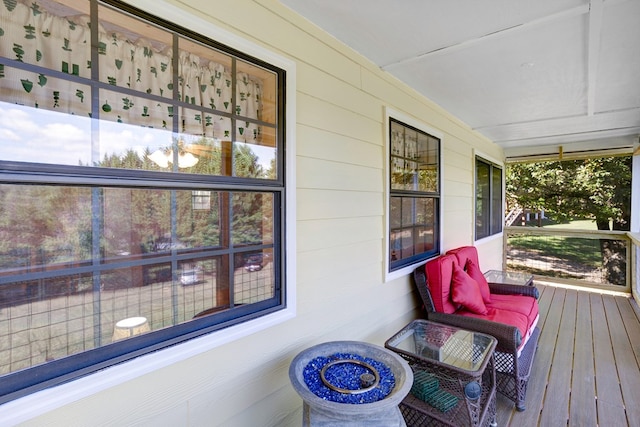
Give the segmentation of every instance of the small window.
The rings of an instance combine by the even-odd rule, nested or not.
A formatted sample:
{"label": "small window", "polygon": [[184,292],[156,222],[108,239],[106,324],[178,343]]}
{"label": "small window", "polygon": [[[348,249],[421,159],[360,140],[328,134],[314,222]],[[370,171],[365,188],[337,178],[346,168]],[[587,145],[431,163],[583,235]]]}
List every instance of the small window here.
{"label": "small window", "polygon": [[0,45],[0,160],[0,344],[0,404],[147,353],[286,308],[284,266],[285,243],[284,114],[285,70],[118,2],[37,0],[5,2],[1,14],[3,41]]}
{"label": "small window", "polygon": [[391,118],[389,129],[390,162],[389,243],[389,271],[394,271],[422,260],[439,253],[440,248],[439,237],[440,175],[440,139],[421,130]]}
{"label": "small window", "polygon": [[502,232],[503,226],[503,193],[502,189],[503,185],[503,169],[499,166],[480,157],[476,157],[475,167],[476,171],[475,194],[475,216],[476,220],[475,229],[475,239],[477,240],[497,234]]}

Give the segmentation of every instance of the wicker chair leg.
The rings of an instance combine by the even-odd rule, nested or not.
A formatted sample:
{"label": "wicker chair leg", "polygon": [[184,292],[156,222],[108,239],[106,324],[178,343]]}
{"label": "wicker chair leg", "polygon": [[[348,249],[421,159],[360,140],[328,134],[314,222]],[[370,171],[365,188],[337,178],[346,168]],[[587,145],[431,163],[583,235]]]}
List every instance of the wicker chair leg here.
{"label": "wicker chair leg", "polygon": [[528,383],[528,378],[521,378],[517,379],[518,384],[517,389],[517,398],[515,404],[516,410],[520,412],[525,411],[526,407],[525,403]]}
{"label": "wicker chair leg", "polygon": [[502,353],[495,356],[499,361],[497,364],[497,390],[508,398],[513,401],[518,411],[524,411],[526,408],[525,404],[528,382],[535,353],[537,349],[538,340],[540,332],[539,328],[535,328],[534,332],[525,346],[522,350],[520,357],[516,359],[514,354],[506,353]]}

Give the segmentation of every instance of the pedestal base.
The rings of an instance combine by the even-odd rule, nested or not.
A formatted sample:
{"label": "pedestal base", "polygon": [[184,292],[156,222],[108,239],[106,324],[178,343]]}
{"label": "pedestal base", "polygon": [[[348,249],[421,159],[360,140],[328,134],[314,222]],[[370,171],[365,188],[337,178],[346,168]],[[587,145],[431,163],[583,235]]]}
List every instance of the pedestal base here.
{"label": "pedestal base", "polygon": [[407,427],[399,407],[391,408],[378,414],[364,414],[360,417],[356,415],[349,417],[349,420],[345,420],[344,414],[336,414],[324,413],[312,408],[307,403],[303,403],[303,427],[368,427],[375,426],[398,427]]}

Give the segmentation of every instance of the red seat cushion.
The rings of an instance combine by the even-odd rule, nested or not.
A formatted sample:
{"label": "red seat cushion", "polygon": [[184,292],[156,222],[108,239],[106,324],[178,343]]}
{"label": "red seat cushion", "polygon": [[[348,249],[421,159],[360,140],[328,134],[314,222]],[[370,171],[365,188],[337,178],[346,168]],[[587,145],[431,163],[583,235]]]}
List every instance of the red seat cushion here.
{"label": "red seat cushion", "polygon": [[526,316],[531,322],[539,316],[539,307],[535,298],[529,296],[517,295],[512,295],[492,294],[492,302],[486,306],[488,307],[503,310],[507,310],[514,311]]}
{"label": "red seat cushion", "polygon": [[452,289],[451,294],[453,302],[461,305],[469,311],[478,314],[487,314],[487,310],[477,282],[464,271],[461,267],[456,264],[453,264],[453,271],[451,289]]}
{"label": "red seat cushion", "polygon": [[451,297],[451,286],[453,271],[453,264],[457,262],[455,256],[451,255],[443,255],[429,261],[425,265],[425,270],[427,278],[429,290],[433,301],[434,307],[437,312],[451,314],[455,312],[460,307],[452,302]]}
{"label": "red seat cushion", "polygon": [[488,306],[486,315],[474,313],[464,308],[460,309],[456,314],[481,319],[492,321],[517,327],[522,337],[527,337],[529,335],[529,322],[526,316],[516,312],[507,310],[502,310],[489,307]]}
{"label": "red seat cushion", "polygon": [[527,318],[527,331],[522,335],[524,343],[528,339],[536,325],[539,318],[539,306],[536,299],[530,296],[516,295],[512,295],[492,294],[492,302],[486,306],[488,309],[492,309],[520,314]]}

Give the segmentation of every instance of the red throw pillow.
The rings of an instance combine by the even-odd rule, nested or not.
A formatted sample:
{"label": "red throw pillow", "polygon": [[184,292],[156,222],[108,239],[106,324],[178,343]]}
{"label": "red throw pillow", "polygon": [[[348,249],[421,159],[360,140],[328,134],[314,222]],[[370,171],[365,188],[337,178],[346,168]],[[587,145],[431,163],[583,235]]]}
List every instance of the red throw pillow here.
{"label": "red throw pillow", "polygon": [[477,314],[486,315],[488,312],[484,302],[477,282],[472,278],[461,268],[456,264],[454,264],[452,282],[451,286],[452,290],[452,300],[456,303],[461,305],[470,311]]}
{"label": "red throw pillow", "polygon": [[480,270],[479,266],[469,258],[466,263],[465,269],[468,275],[476,281],[479,287],[480,292],[482,296],[484,303],[487,304],[491,303],[490,289],[487,281],[484,275]]}

